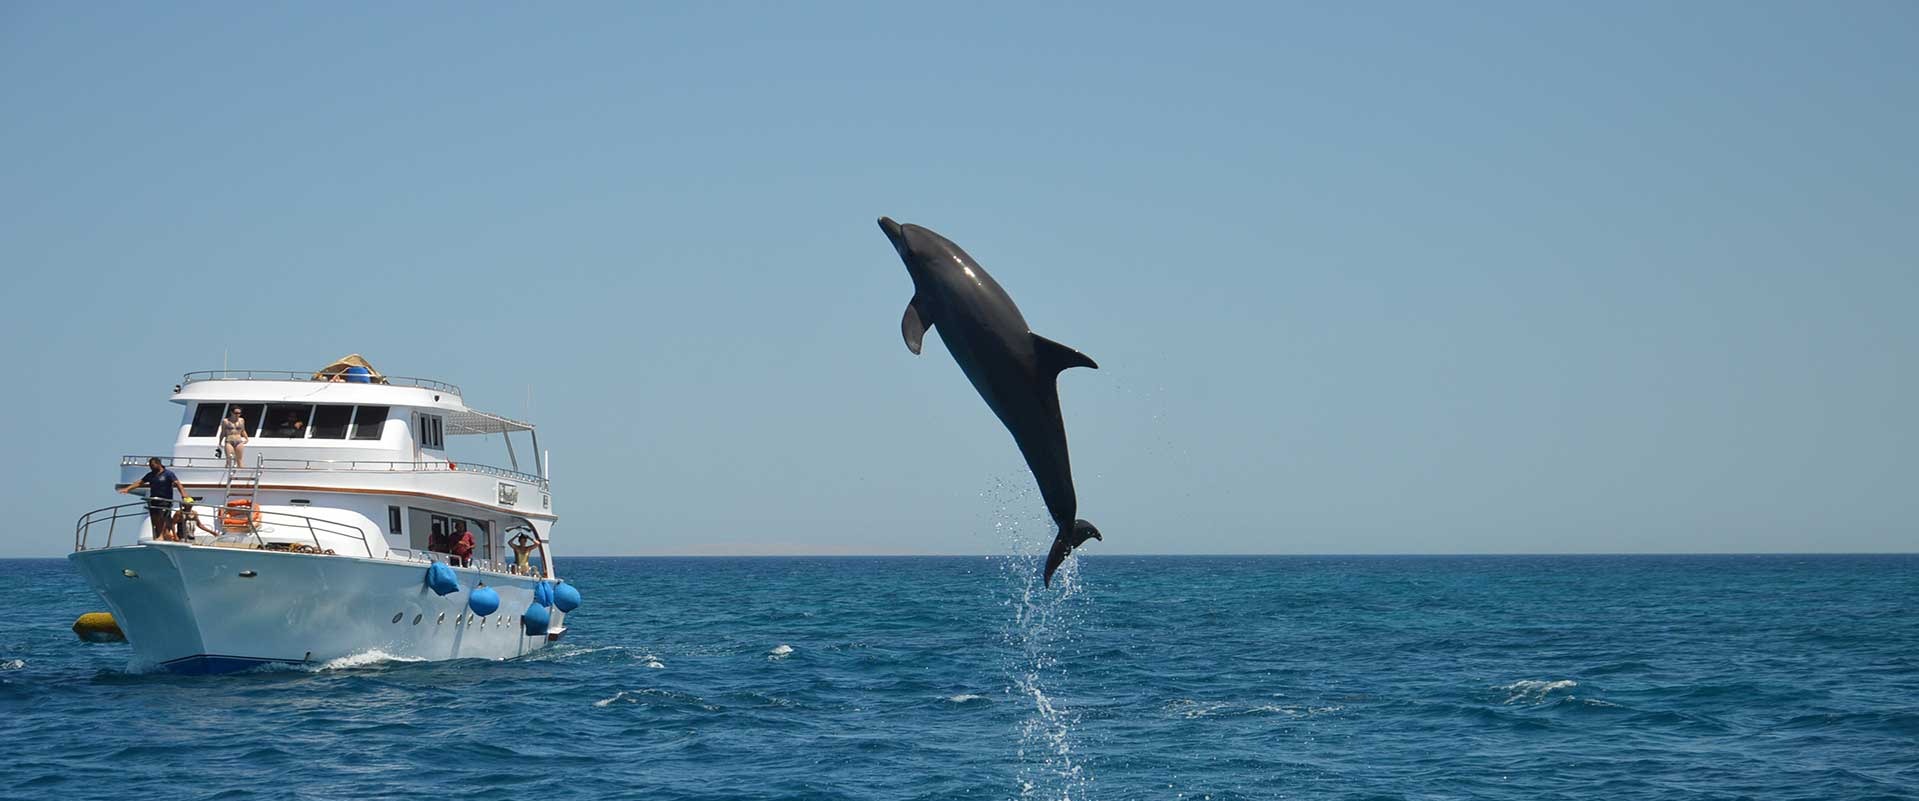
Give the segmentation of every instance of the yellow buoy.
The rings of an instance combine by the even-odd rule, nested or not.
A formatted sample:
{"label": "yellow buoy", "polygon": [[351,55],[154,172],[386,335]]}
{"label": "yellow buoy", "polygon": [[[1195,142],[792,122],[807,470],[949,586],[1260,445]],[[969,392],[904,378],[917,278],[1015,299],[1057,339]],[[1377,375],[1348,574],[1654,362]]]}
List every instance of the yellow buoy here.
{"label": "yellow buoy", "polygon": [[102,612],[82,614],[73,624],[72,629],[80,639],[87,642],[102,643],[125,642],[125,636],[110,613]]}

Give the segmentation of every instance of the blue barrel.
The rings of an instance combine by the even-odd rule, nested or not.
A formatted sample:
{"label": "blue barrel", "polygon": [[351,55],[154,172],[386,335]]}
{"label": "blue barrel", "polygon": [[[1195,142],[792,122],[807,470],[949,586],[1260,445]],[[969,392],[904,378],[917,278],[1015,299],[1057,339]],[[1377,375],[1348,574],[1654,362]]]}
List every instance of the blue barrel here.
{"label": "blue barrel", "polygon": [[473,613],[481,617],[486,617],[498,610],[500,603],[499,595],[493,588],[482,586],[473,590],[469,595],[469,606]]}

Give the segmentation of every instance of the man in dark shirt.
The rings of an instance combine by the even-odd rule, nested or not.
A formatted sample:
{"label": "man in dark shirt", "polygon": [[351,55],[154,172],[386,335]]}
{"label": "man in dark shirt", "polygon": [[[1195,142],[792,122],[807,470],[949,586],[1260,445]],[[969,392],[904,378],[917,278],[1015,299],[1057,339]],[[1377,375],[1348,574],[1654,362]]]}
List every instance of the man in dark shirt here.
{"label": "man in dark shirt", "polygon": [[184,488],[173,471],[166,469],[161,459],[152,456],[148,461],[149,473],[118,491],[124,495],[144,485],[149,491],[147,506],[155,539],[165,539],[170,519],[170,513],[176,489],[181,497],[187,497]]}

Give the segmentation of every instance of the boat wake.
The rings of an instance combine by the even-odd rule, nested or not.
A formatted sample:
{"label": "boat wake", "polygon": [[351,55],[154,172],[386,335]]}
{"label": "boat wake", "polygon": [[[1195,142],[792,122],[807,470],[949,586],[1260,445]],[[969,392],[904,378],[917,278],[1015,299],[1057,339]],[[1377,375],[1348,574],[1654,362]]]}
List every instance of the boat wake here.
{"label": "boat wake", "polygon": [[1012,612],[1001,633],[1006,655],[1007,694],[1032,707],[1020,720],[1016,750],[1019,797],[1067,799],[1088,797],[1092,780],[1076,751],[1078,715],[1060,703],[1057,696],[1071,678],[1059,656],[1074,643],[1088,604],[1079,579],[1079,559],[1070,556],[1053,576],[1057,586],[1046,588],[1041,571],[1054,531],[1023,475],[1017,484],[998,479],[987,497],[995,502],[994,527],[1006,555],[996,559],[1008,594],[1002,603]]}

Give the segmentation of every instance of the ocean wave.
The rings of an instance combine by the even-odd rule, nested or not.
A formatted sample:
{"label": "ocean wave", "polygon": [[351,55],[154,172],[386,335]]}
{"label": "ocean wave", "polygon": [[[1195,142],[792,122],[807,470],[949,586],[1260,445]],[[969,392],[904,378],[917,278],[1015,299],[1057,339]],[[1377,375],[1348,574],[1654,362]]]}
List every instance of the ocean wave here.
{"label": "ocean wave", "polygon": [[962,693],[943,698],[947,702],[958,705],[970,704],[985,701],[985,697],[980,695],[968,693]]}
{"label": "ocean wave", "polygon": [[1255,703],[1238,703],[1222,701],[1203,701],[1195,699],[1178,699],[1165,705],[1163,709],[1168,716],[1186,719],[1275,715],[1298,719],[1340,713],[1346,709],[1343,705],[1315,706],[1295,704]]}
{"label": "ocean wave", "polygon": [[690,708],[708,712],[720,711],[720,707],[707,703],[701,697],[691,694],[653,688],[617,691],[615,695],[595,701],[591,704],[597,708],[606,708],[617,704]]}
{"label": "ocean wave", "polygon": [[1569,679],[1557,680],[1537,680],[1527,679],[1494,688],[1510,694],[1503,703],[1508,705],[1522,703],[1538,703],[1543,701],[1553,692],[1578,687],[1577,682]]}

